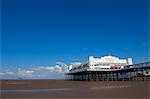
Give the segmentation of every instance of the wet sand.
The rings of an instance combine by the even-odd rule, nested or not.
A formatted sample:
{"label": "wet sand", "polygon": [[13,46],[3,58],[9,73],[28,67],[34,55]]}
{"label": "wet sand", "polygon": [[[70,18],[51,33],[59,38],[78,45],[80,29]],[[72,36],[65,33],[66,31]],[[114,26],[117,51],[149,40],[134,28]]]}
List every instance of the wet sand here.
{"label": "wet sand", "polygon": [[89,81],[91,82],[85,81],[73,81],[53,80],[4,80],[2,82],[1,80],[1,85],[0,89],[1,91],[1,99],[150,99],[149,88],[150,90],[150,82],[148,81],[103,81],[104,82],[96,81]]}

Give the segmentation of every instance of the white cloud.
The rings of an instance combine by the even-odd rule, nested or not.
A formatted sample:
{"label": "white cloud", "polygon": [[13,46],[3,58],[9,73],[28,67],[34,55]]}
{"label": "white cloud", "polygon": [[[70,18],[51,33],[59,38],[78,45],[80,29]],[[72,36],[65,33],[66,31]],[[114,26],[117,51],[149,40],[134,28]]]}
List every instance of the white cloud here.
{"label": "white cloud", "polygon": [[20,77],[33,77],[33,75],[34,71],[28,70],[18,70],[16,73],[17,76]]}
{"label": "white cloud", "polygon": [[56,65],[54,66],[41,66],[32,68],[32,70],[40,70],[52,72],[60,73],[64,73],[68,71],[68,65],[67,65],[64,63],[60,62],[56,62]]}
{"label": "white cloud", "polygon": [[4,75],[5,75],[5,73],[1,72],[0,73],[0,77]]}
{"label": "white cloud", "polygon": [[23,69],[25,70],[23,70],[19,69],[16,71],[7,71],[9,70],[1,72],[0,73],[1,78],[7,79],[8,77],[8,79],[11,78],[11,79],[16,78],[20,78],[18,77],[25,78],[30,78],[34,77],[33,72],[35,71],[27,70]]}
{"label": "white cloud", "polygon": [[12,75],[16,73],[9,71],[4,72],[8,75]]}
{"label": "white cloud", "polygon": [[[15,79],[19,78],[30,79],[62,79],[66,76],[63,74],[69,70],[68,67],[70,66],[66,64],[61,62],[56,62],[56,65],[52,66],[37,66],[27,69],[21,69],[19,67],[16,71],[12,71],[6,70],[7,71],[0,72],[0,79]],[[76,65],[82,64],[78,62],[73,62],[75,63],[72,63],[70,64],[75,66]]]}
{"label": "white cloud", "polygon": [[79,66],[83,63],[79,62],[73,62],[69,64],[72,65],[74,67]]}
{"label": "white cloud", "polygon": [[57,65],[55,66],[42,66],[34,68],[32,69],[34,70],[36,70],[39,71],[37,70],[42,71],[47,71],[52,72],[63,73],[63,71],[61,67]]}
{"label": "white cloud", "polygon": [[83,63],[79,62],[72,62],[71,64],[70,62],[69,69],[69,70],[75,67],[77,67],[81,65]]}

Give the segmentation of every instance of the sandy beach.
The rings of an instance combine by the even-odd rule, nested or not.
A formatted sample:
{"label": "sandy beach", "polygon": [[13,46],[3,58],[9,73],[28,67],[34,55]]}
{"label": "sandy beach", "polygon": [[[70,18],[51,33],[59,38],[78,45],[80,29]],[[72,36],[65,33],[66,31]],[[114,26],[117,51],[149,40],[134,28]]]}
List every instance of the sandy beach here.
{"label": "sandy beach", "polygon": [[113,81],[105,81],[101,82],[97,81],[89,81],[91,82],[85,81],[72,81],[54,80],[5,80],[1,81],[1,99],[149,99],[149,91],[150,85],[149,81]]}

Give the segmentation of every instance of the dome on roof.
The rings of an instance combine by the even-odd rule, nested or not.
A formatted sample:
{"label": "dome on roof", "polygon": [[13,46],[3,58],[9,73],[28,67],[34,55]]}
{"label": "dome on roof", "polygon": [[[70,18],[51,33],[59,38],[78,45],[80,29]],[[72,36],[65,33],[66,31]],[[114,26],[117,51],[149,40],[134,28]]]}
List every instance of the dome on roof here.
{"label": "dome on roof", "polygon": [[118,60],[120,59],[114,56],[109,56],[111,55],[107,56],[101,57],[102,60],[111,61]]}

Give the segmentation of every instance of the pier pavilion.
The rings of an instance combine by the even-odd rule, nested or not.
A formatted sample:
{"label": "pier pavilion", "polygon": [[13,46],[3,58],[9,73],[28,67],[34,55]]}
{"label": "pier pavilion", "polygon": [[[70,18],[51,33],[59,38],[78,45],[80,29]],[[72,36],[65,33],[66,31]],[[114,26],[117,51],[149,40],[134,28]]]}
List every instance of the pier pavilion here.
{"label": "pier pavilion", "polygon": [[141,63],[137,64],[133,64],[132,59],[133,58],[124,59],[120,59],[116,57],[112,56],[107,56],[100,58],[94,58],[93,56],[89,56],[88,61],[80,65],[73,67],[68,71],[70,72],[65,73],[67,77],[65,78],[69,80],[80,81],[92,81],[90,80],[97,81],[117,81],[136,80],[150,80],[150,62]]}

